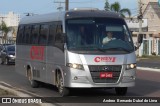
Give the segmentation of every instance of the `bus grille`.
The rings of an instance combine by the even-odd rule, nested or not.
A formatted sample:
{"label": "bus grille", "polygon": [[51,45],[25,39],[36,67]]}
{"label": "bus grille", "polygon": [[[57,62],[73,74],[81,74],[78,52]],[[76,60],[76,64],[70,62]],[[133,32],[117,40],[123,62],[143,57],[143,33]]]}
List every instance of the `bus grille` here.
{"label": "bus grille", "polygon": [[[121,70],[122,66],[120,65],[89,65],[89,69],[91,73],[92,78],[94,83],[116,83],[118,80],[120,76],[121,72]],[[112,78],[100,78],[100,73],[102,72],[112,72],[113,76]]]}

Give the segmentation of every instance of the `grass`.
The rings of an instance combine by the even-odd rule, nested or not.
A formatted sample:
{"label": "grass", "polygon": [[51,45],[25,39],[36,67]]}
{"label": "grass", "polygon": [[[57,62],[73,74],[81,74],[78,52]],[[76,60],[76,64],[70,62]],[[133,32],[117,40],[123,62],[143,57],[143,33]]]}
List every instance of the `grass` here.
{"label": "grass", "polygon": [[4,96],[13,95],[13,94],[5,90],[1,89],[0,90],[0,96]]}

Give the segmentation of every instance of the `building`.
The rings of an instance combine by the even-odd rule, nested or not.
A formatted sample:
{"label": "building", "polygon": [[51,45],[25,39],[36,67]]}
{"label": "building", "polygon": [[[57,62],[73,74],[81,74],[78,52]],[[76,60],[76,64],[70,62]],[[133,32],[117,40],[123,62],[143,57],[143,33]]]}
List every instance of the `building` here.
{"label": "building", "polygon": [[[0,14],[0,25],[3,19],[4,23],[5,22],[8,27],[13,27],[18,26],[20,19],[20,15],[18,14],[13,13],[15,12],[10,12],[7,14]],[[2,19],[2,17],[3,17],[3,18]]]}
{"label": "building", "polygon": [[[141,0],[142,5],[143,5],[142,8],[142,12],[144,12],[148,4],[148,3],[153,2],[158,2],[158,0]],[[140,1],[140,0],[139,0],[139,1]]]}
{"label": "building", "polygon": [[[2,22],[3,21],[6,23],[7,27],[10,27],[15,29],[11,29],[13,30],[8,33],[8,39],[11,40],[15,40],[16,38],[16,33],[14,32],[17,32],[19,21],[20,23],[20,14],[16,14],[13,12],[9,12],[8,14],[4,14],[0,13],[0,25]],[[2,38],[3,34],[1,30],[0,32],[0,43],[2,43]]]}
{"label": "building", "polygon": [[[143,20],[142,28],[144,39],[143,43],[140,48],[138,52],[139,52],[138,54],[139,56],[146,55],[160,55],[160,6],[158,4],[158,0],[141,0],[141,4],[142,8]],[[137,27],[134,29],[132,27],[131,27],[133,34],[133,38],[135,41],[138,35],[138,31],[136,30],[135,30]],[[145,19],[146,21],[147,19],[147,24],[144,23],[146,23]],[[140,1],[140,0],[137,0],[139,1]]]}
{"label": "building", "polygon": [[[160,5],[159,7],[158,2],[149,2],[145,9],[143,13],[143,17],[147,18],[148,20],[148,35],[146,35],[146,45],[149,47],[150,47],[151,50],[148,51],[152,51],[149,54],[149,55],[153,53],[158,54],[156,55],[160,55],[160,11],[159,13],[160,9]],[[147,43],[147,42],[149,42],[151,43]]]}

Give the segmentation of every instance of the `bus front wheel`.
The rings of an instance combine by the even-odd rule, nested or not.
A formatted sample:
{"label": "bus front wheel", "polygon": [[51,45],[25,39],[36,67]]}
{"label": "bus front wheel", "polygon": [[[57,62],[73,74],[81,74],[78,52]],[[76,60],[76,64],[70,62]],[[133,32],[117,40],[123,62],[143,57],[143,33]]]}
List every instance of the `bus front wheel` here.
{"label": "bus front wheel", "polygon": [[57,86],[59,94],[63,97],[64,96],[70,95],[69,94],[69,89],[65,87],[64,86],[62,75],[59,73],[57,75]]}
{"label": "bus front wheel", "polygon": [[126,87],[116,87],[115,90],[117,95],[123,96],[126,95],[127,91],[128,88]]}
{"label": "bus front wheel", "polygon": [[28,79],[30,82],[32,88],[38,88],[39,87],[39,83],[37,81],[33,80],[32,75],[31,69],[28,69],[27,71],[27,75]]}

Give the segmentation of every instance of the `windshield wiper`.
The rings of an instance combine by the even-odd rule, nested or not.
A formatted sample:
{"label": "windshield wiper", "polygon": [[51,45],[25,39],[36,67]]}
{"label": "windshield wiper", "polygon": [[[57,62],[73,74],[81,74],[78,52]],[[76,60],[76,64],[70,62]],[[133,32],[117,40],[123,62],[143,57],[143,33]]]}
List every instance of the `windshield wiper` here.
{"label": "windshield wiper", "polygon": [[115,49],[113,50],[119,49],[127,52],[130,53],[131,51],[121,47],[115,47],[113,48],[108,48],[104,49],[106,50]]}
{"label": "windshield wiper", "polygon": [[92,49],[97,49],[98,51],[105,52],[105,50],[95,46],[87,46],[89,47],[86,46],[81,48],[82,49],[86,48],[85,49],[91,48]]}
{"label": "windshield wiper", "polygon": [[105,52],[105,50],[97,47],[96,49],[102,52]]}

